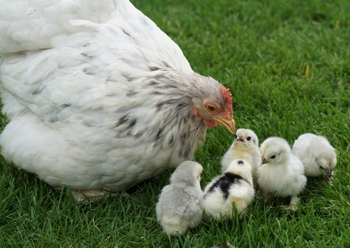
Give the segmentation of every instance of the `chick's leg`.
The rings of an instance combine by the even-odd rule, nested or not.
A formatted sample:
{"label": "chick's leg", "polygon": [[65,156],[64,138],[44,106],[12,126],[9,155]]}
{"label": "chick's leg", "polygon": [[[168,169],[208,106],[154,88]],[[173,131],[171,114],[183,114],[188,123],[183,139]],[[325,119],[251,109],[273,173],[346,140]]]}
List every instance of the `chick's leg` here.
{"label": "chick's leg", "polygon": [[272,195],[271,193],[263,193],[263,198],[265,202],[269,202],[270,199]]}
{"label": "chick's leg", "polygon": [[281,208],[286,209],[284,210],[289,210],[296,211],[298,207],[298,203],[300,199],[301,198],[299,198],[295,195],[291,197],[290,204],[291,205],[287,206],[282,205]]}

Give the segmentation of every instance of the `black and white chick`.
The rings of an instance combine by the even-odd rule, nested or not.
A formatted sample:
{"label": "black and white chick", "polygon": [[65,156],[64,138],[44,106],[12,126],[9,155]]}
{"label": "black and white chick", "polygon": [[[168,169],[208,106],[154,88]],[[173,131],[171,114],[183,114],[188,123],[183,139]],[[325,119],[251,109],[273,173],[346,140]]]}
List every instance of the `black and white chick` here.
{"label": "black and white chick", "polygon": [[254,183],[256,182],[257,174],[257,170],[260,164],[260,160],[261,156],[260,157],[259,143],[258,138],[254,131],[247,129],[241,128],[237,130],[235,139],[230,147],[223,157],[221,162],[222,168],[222,173],[224,173],[228,168],[231,162],[236,159],[243,159],[247,161],[252,167],[252,175]]}
{"label": "black and white chick", "polygon": [[287,141],[279,137],[270,137],[263,142],[260,147],[262,159],[262,164],[258,169],[258,177],[257,181],[259,186],[263,191],[266,200],[272,195],[283,197],[291,196],[290,205],[288,206],[282,206],[283,208],[296,211],[299,200],[298,196],[306,186],[307,180],[304,174],[304,167],[299,158],[292,154],[291,149]]}
{"label": "black and white chick", "polygon": [[333,172],[337,162],[335,149],[331,145],[326,138],[322,136],[318,136],[310,133],[306,133],[299,136],[295,141],[292,148],[292,152],[300,159],[304,166],[305,170],[305,175],[313,177],[324,175],[330,180],[332,178]]}
{"label": "black and white chick", "polygon": [[168,235],[181,235],[185,233],[188,228],[192,228],[198,225],[202,218],[202,204],[203,193],[200,186],[200,181],[203,168],[199,163],[191,161],[185,161],[176,168],[170,179],[170,184],[164,187],[161,192],[156,208],[157,219],[160,224]]}
{"label": "black and white chick", "polygon": [[204,191],[203,204],[206,215],[212,215],[215,219],[220,220],[220,218],[227,219],[232,219],[234,214],[233,203],[235,204],[238,214],[244,214],[245,208],[253,201],[255,193],[251,171],[252,171],[252,167],[250,163],[242,159],[237,159],[230,163],[227,170],[221,175],[214,178],[206,187]]}

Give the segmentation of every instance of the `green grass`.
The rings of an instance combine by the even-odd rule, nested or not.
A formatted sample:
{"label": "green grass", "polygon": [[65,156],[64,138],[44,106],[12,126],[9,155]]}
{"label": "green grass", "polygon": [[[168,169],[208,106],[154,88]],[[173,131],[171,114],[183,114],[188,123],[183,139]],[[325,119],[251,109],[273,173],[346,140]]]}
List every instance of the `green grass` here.
{"label": "green grass", "polygon": [[[308,179],[308,184],[301,197],[300,209],[296,212],[288,212],[280,209],[279,204],[288,203],[288,199],[277,198],[274,202],[266,204],[260,200],[255,200],[244,218],[222,223],[206,221],[181,237],[169,239],[156,221],[155,207],[160,191],[168,182],[171,170],[138,186],[136,192],[127,197],[106,198],[99,202],[87,205],[76,204],[67,188],[62,192],[55,191],[32,174],[18,170],[1,158],[0,181],[0,247],[212,247],[226,241],[236,247],[350,247],[350,177],[348,167],[350,160],[349,150],[350,134],[349,126],[350,106],[350,1],[340,0],[331,1],[323,0],[295,1],[255,0],[188,0],[184,1],[154,0],[150,1],[132,0],[134,4],[149,17],[180,46],[195,71],[204,75],[210,75],[229,87],[233,93],[235,118],[238,126],[253,129],[257,134],[261,142],[269,136],[280,136],[292,143],[302,133],[309,132],[326,136],[337,151],[338,161],[333,187],[321,179]],[[209,129],[205,145],[197,151],[195,159],[205,167],[201,183],[202,187],[220,172],[220,159],[232,142],[233,136],[223,128]],[[3,128],[7,119],[1,118]]]}

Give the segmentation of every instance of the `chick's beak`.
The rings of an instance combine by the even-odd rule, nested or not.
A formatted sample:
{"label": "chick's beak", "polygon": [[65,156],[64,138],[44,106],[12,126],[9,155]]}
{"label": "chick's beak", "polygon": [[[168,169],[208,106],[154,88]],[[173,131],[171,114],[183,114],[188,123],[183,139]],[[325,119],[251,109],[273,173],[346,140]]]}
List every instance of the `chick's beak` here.
{"label": "chick's beak", "polygon": [[267,159],[265,158],[261,158],[261,165],[268,163]]}
{"label": "chick's beak", "polygon": [[236,125],[234,120],[233,117],[227,116],[225,117],[215,117],[213,118],[218,124],[223,126],[227,128],[232,134],[235,134],[236,130]]}
{"label": "chick's beak", "polygon": [[244,140],[242,136],[238,136],[237,139],[239,141],[244,142]]}
{"label": "chick's beak", "polygon": [[326,175],[328,179],[331,179],[333,172],[334,171],[326,171]]}

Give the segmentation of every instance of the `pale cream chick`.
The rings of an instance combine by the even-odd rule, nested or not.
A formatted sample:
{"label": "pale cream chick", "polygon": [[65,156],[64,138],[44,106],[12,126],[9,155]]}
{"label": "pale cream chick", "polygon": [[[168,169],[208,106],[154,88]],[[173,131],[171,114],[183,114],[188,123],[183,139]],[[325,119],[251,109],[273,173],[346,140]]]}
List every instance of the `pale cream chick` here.
{"label": "pale cream chick", "polygon": [[330,179],[332,178],[333,172],[337,162],[336,154],[335,150],[331,145],[326,138],[322,136],[318,136],[310,133],[306,133],[299,136],[295,141],[292,148],[292,152],[300,159],[304,166],[305,170],[305,175],[312,177],[319,176],[323,175]]}
{"label": "pale cream chick", "polygon": [[236,131],[236,137],[228,150],[223,157],[221,162],[222,168],[222,172],[225,172],[232,161],[238,159],[243,159],[249,163],[252,167],[252,174],[254,183],[256,182],[257,174],[257,170],[260,164],[260,156],[259,143],[258,138],[254,131],[247,129],[241,128]]}
{"label": "pale cream chick", "polygon": [[304,174],[304,167],[301,161],[296,156],[292,154],[291,149],[287,141],[282,138],[276,137],[270,137],[263,142],[260,149],[261,150],[262,164],[258,169],[258,176],[257,181],[259,186],[263,191],[266,199],[268,199],[270,195],[275,195],[283,197],[291,196],[290,205],[283,207],[287,209],[296,210],[299,200],[298,195],[302,192],[306,185],[307,179]]}

